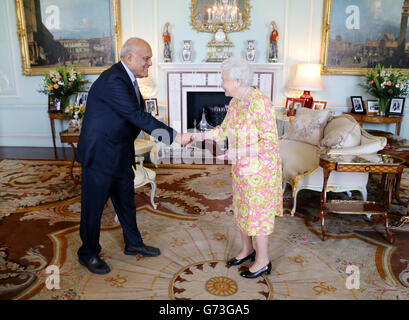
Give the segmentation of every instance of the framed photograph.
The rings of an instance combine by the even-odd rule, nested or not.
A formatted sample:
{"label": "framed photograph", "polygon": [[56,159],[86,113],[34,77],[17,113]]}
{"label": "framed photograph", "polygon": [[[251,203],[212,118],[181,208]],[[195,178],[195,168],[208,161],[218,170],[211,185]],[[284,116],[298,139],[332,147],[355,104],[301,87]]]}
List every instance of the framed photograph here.
{"label": "framed photograph", "polygon": [[295,116],[298,109],[298,108],[303,107],[304,107],[305,101],[304,99],[296,98],[287,98],[286,103],[287,116]]}
{"label": "framed photograph", "polygon": [[312,109],[317,110],[324,110],[326,108],[327,102],[325,101],[313,101],[313,105]]}
{"label": "framed photograph", "polygon": [[88,92],[78,92],[77,95],[76,100],[76,104],[79,105],[86,105],[87,97],[88,96]]}
{"label": "framed photograph", "polygon": [[389,116],[402,116],[403,114],[404,106],[405,102],[405,98],[401,97],[397,97],[399,98],[393,98],[391,99],[387,108],[386,113]]}
{"label": "framed photograph", "polygon": [[366,114],[369,115],[377,116],[378,115],[379,107],[379,100],[367,100],[366,103]]}
{"label": "framed photograph", "polygon": [[364,102],[363,101],[362,96],[351,96],[352,108],[351,112],[353,113],[362,114],[366,114],[366,110],[364,106]]}
{"label": "framed photograph", "polygon": [[157,98],[152,98],[148,99],[144,99],[145,103],[145,111],[149,113],[154,116],[160,115],[159,114],[158,109]]}
{"label": "framed photograph", "polygon": [[405,50],[407,25],[401,23],[405,22],[403,11],[406,7],[406,1],[386,0],[324,0],[324,12],[322,29],[321,62],[323,66],[323,74],[364,75],[368,69],[375,67],[378,63],[385,66],[402,69],[409,69],[409,63],[408,54]]}
{"label": "framed photograph", "polygon": [[55,96],[48,95],[48,112],[51,113],[62,113],[63,111],[61,107],[62,104],[60,100],[54,97]]}
{"label": "framed photograph", "polygon": [[82,0],[60,1],[56,0],[38,1],[14,0],[15,4],[18,36],[19,40],[23,75],[42,75],[54,66],[60,63],[73,66],[84,74],[99,74],[114,63],[119,60],[119,49],[121,45],[120,6],[120,0],[109,0],[105,1],[95,0]]}

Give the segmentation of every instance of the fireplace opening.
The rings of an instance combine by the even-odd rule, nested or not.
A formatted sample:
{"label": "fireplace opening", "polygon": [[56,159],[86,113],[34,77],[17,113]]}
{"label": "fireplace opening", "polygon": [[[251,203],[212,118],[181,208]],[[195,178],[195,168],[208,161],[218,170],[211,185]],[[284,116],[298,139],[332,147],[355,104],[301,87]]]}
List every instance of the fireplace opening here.
{"label": "fireplace opening", "polygon": [[226,106],[230,103],[231,97],[226,97],[224,92],[187,92],[187,129],[192,129],[196,124],[196,129],[202,119],[203,109],[205,113],[207,123],[214,127],[221,124],[225,116],[227,110]]}

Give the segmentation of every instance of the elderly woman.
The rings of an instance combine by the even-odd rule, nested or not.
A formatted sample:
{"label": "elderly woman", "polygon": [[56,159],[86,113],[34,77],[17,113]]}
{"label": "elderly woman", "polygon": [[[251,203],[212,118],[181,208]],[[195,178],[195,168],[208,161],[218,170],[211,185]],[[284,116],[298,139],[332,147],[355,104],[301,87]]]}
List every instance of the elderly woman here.
{"label": "elderly woman", "polygon": [[[282,216],[283,212],[282,203],[282,175],[275,115],[271,100],[259,90],[252,87],[253,75],[250,64],[241,58],[234,57],[225,61],[222,65],[222,86],[226,95],[232,97],[227,114],[222,124],[214,129],[203,133],[196,133],[191,137],[195,141],[202,141],[206,139],[212,139],[216,141],[228,138],[229,146],[227,153],[222,156],[232,161],[233,210],[236,224],[241,231],[241,238],[242,246],[241,251],[227,262],[230,265],[239,265],[250,259],[255,262],[249,269],[241,272],[241,276],[248,278],[255,278],[265,273],[270,274],[272,266],[268,256],[268,236],[273,232],[275,216]],[[253,248],[252,237],[255,238],[256,251]]]}

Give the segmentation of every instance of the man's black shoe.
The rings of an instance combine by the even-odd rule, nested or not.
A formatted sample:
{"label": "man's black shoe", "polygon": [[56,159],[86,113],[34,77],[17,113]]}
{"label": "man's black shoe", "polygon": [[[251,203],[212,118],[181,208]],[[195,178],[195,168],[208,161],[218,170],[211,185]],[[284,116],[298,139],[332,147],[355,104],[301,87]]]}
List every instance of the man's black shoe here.
{"label": "man's black shoe", "polygon": [[79,263],[84,266],[91,272],[97,274],[106,274],[110,272],[111,271],[109,267],[104,260],[102,260],[99,256],[95,256],[86,261],[82,261],[84,260],[79,259]]}
{"label": "man's black shoe", "polygon": [[143,244],[142,246],[136,247],[125,247],[124,253],[127,255],[139,255],[149,257],[154,257],[160,255],[160,250],[157,248],[149,246]]}

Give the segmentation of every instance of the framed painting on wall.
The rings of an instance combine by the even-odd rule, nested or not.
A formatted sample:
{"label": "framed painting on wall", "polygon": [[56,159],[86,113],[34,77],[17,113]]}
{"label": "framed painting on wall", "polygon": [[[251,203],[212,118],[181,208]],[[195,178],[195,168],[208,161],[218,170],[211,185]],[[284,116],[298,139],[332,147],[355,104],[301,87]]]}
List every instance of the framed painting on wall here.
{"label": "framed painting on wall", "polygon": [[389,67],[409,70],[409,63],[408,40],[406,34],[408,28],[407,9],[407,1],[401,0],[324,0],[324,13],[322,30],[321,62],[323,66],[323,74],[364,75],[368,69],[380,64]]}
{"label": "framed painting on wall", "polygon": [[69,1],[51,0],[14,0],[15,4],[17,24],[17,32],[19,40],[23,75],[42,75],[55,65],[60,64],[72,65],[84,74],[98,74],[119,60],[119,49],[121,45],[121,33],[119,0],[73,0]]}

